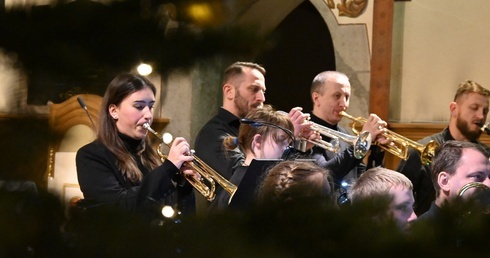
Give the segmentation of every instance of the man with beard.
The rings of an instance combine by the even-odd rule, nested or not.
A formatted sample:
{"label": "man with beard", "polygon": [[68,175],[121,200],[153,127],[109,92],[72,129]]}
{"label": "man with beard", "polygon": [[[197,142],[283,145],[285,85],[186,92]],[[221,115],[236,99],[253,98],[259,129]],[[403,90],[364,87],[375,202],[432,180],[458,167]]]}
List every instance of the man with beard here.
{"label": "man with beard", "polygon": [[[420,140],[419,143],[426,145],[432,140],[440,144],[450,140],[463,141],[472,142],[483,146],[490,153],[490,148],[482,143],[478,140],[482,132],[481,128],[486,121],[489,108],[489,103],[490,91],[473,81],[468,80],[460,84],[454,98],[454,101],[450,103],[449,108],[451,114],[449,124],[443,131]],[[409,155],[409,159],[401,161],[397,170],[409,178],[414,186],[414,193],[415,201],[414,210],[418,217],[429,209],[431,204],[435,199],[435,192],[431,176],[431,171],[428,165],[422,164],[419,152],[410,148]]]}
{"label": "man with beard", "polygon": [[238,136],[240,123],[240,119],[245,117],[249,111],[262,106],[265,100],[265,93],[266,89],[265,82],[265,69],[261,66],[257,64],[249,62],[236,62],[225,69],[222,86],[223,98],[223,105],[219,110],[217,115],[207,122],[197,135],[195,143],[196,154],[207,164],[227,179],[230,179],[234,167],[242,164],[244,157],[240,150],[226,152],[223,148],[223,140],[227,135]]}

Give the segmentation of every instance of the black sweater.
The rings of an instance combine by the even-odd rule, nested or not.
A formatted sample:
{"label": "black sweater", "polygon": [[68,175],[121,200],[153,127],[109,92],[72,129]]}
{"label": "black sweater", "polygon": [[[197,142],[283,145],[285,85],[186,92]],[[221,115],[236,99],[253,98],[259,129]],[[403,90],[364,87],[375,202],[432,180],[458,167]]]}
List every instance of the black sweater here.
{"label": "black sweater", "polygon": [[[122,176],[121,170],[117,167],[115,156],[110,152],[108,148],[99,141],[95,141],[80,148],[77,153],[76,160],[78,180],[85,199],[91,203],[113,205],[126,211],[133,212],[139,210],[158,209],[163,205],[170,205],[175,206],[184,213],[191,213],[195,211],[195,201],[191,185],[183,181],[179,173],[179,169],[171,162],[167,160],[160,166],[156,168],[152,171],[148,171],[142,164],[136,153],[136,147],[140,142],[122,135],[120,135],[132,155],[138,162],[138,166],[143,174],[143,178],[141,182],[134,183]],[[176,184],[175,181],[180,181],[180,184]]]}

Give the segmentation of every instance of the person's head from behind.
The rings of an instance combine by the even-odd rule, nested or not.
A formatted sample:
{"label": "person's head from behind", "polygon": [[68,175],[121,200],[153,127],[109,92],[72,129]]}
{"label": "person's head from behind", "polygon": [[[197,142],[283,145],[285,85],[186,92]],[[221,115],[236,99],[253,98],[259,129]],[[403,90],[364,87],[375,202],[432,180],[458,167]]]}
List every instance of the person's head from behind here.
{"label": "person's head from behind", "polygon": [[490,167],[489,156],[485,149],[480,145],[469,142],[457,141],[446,141],[439,146],[433,159],[431,170],[432,181],[436,192],[436,205],[441,206],[444,202],[454,200],[459,194],[459,192],[464,185],[473,182],[480,182],[490,187]]}
{"label": "person's head from behind", "polygon": [[336,124],[343,118],[339,114],[340,111],[346,110],[349,106],[351,91],[351,86],[348,77],[342,73],[334,71],[326,71],[317,75],[313,80],[310,92],[313,104],[313,113],[320,118],[331,124]]}
{"label": "person's head from behind", "polygon": [[265,69],[261,66],[257,64],[249,62],[236,62],[225,69],[222,86],[223,92],[223,108],[240,118],[245,117],[247,113],[254,109],[262,106],[265,100],[265,93],[266,89],[265,82]]}
{"label": "person's head from behind", "polygon": [[238,146],[246,158],[245,164],[250,164],[251,159],[275,159],[280,158],[285,150],[289,145],[292,139],[285,131],[270,125],[265,125],[268,123],[281,127],[288,130],[294,130],[294,127],[287,114],[275,110],[269,105],[264,105],[263,107],[255,109],[249,112],[245,118],[249,119],[261,124],[257,126],[243,123],[240,125],[238,137],[227,136],[223,142],[226,149],[231,150]]}
{"label": "person's head from behind", "polygon": [[147,123],[151,124],[153,117],[153,109],[155,102],[156,87],[149,80],[142,76],[131,74],[122,74],[115,77],[110,83],[104,95],[99,113],[98,138],[115,156],[118,161],[118,165],[122,171],[123,175],[131,181],[136,182],[142,180],[142,174],[133,157],[128,153],[124,143],[119,136],[120,133],[136,140],[142,140],[138,148],[138,152],[140,152],[142,161],[145,166],[152,169],[159,165],[160,161],[154,149],[145,147],[150,146],[150,142],[143,124]]}
{"label": "person's head from behind", "polygon": [[380,167],[376,167],[368,170],[359,177],[349,190],[349,197],[353,205],[365,201],[376,201],[380,198],[386,198],[391,201],[388,205],[388,216],[392,218],[400,228],[406,227],[407,223],[416,218],[416,217],[413,211],[414,199],[412,191],[413,190],[413,186],[411,182],[407,177],[400,173],[392,170]]}
{"label": "person's head from behind", "polygon": [[[454,126],[464,138],[463,140],[474,141],[478,139],[482,133],[481,128],[486,121],[489,108],[489,103],[490,91],[474,81],[468,80],[459,85],[453,101],[450,103],[451,121],[450,121]],[[457,133],[456,131],[451,133]]]}
{"label": "person's head from behind", "polygon": [[270,204],[274,205],[311,204],[332,204],[331,196],[332,194],[332,183],[329,171],[316,165],[315,163],[306,161],[294,161],[284,161],[279,163],[270,169],[265,175],[259,188],[258,195],[260,203],[266,205]]}

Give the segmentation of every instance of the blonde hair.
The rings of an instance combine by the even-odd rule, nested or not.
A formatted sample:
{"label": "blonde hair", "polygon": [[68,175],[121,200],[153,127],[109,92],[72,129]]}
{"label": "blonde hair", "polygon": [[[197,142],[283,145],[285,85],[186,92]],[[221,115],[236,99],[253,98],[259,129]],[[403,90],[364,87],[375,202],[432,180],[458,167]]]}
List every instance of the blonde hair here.
{"label": "blonde hair", "polygon": [[410,180],[404,175],[396,171],[380,167],[376,167],[368,170],[363,173],[356,181],[349,190],[348,196],[352,203],[353,203],[361,199],[371,198],[375,196],[387,195],[390,189],[399,186],[412,190],[413,186]]}
{"label": "blonde hair", "polygon": [[490,91],[479,84],[471,80],[466,80],[459,85],[456,93],[454,99],[455,102],[461,97],[468,94],[469,93],[477,93],[481,95],[486,97],[490,97]]}

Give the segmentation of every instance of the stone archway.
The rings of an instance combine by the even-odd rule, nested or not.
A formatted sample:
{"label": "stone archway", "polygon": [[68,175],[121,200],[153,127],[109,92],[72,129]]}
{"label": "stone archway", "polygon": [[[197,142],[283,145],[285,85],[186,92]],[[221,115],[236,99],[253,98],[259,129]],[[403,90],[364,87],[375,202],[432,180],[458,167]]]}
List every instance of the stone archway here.
{"label": "stone archway", "polygon": [[[349,109],[352,114],[358,116],[368,116],[369,109],[370,62],[371,60],[369,37],[367,26],[365,23],[353,24],[339,24],[333,12],[324,0],[310,0],[324,20],[331,35],[334,48],[335,62],[336,70],[344,73],[348,75],[351,81],[352,87],[352,96]],[[277,0],[273,1],[258,0],[238,18],[238,23],[249,24],[257,24],[261,33],[270,34],[280,24],[282,20],[303,2],[302,0],[286,1]]]}

